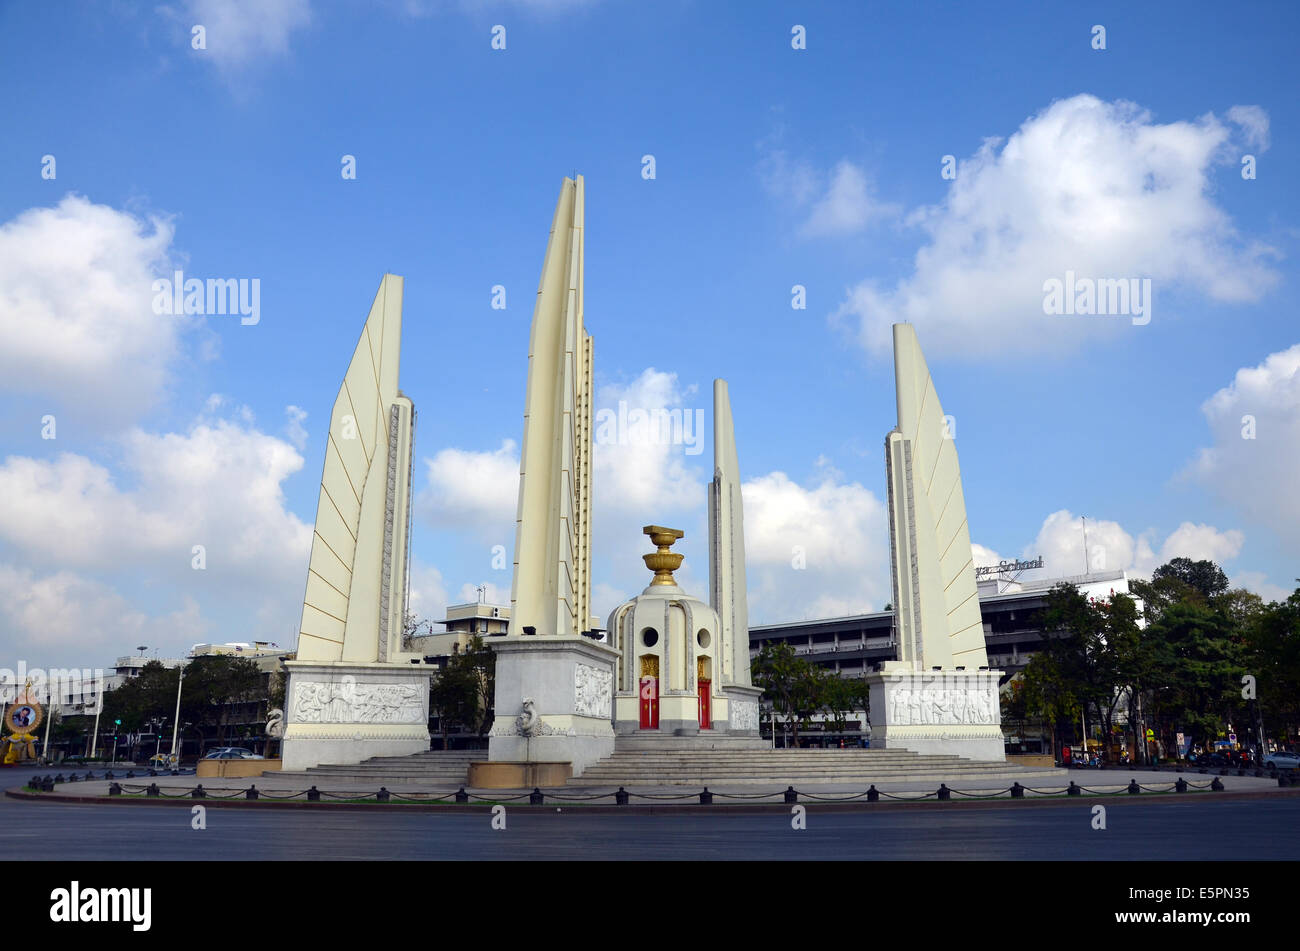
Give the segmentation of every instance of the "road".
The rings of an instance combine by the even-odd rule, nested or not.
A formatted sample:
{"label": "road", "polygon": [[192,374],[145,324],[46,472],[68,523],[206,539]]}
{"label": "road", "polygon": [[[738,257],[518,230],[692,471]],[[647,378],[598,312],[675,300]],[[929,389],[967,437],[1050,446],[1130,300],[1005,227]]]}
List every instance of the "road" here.
{"label": "road", "polygon": [[[1149,802],[1119,797],[1106,799],[1106,829],[1093,829],[1093,800],[1019,807],[909,808],[856,813],[819,813],[815,804],[807,805],[806,830],[793,830],[789,812],[760,815],[585,815],[573,810],[541,814],[506,809],[505,830],[494,830],[488,814],[467,814],[289,810],[259,812],[250,809],[207,807],[205,829],[193,830],[190,809],[174,806],[42,803],[0,799],[0,848],[7,859],[320,860],[742,859],[957,860],[1211,860],[1300,858],[1300,796],[1248,800]],[[12,771],[6,771],[5,785],[17,785]]]}

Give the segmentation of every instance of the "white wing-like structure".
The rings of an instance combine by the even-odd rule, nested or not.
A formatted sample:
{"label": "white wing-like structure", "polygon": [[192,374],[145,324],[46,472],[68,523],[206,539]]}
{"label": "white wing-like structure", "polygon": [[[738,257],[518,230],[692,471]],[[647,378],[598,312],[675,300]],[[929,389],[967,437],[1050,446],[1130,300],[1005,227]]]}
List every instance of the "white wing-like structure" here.
{"label": "white wing-like structure", "polygon": [[398,387],[399,374],[403,277],[384,275],[335,402],[331,417],[297,651],[298,661],[366,663],[400,661],[406,598],[414,408]]}
{"label": "white wing-like structure", "polygon": [[726,380],[714,380],[714,451],[715,475],[710,488],[708,515],[710,550],[710,584],[711,606],[719,615],[723,649],[723,683],[751,685],[742,496],[733,420]]}
{"label": "white wing-like structure", "polygon": [[914,330],[911,324],[893,325],[898,425],[886,438],[887,477],[891,543],[891,570],[900,660],[921,668],[964,666],[969,670],[988,665],[958,458],[950,420],[944,414]]}
{"label": "white wing-like structure", "polygon": [[584,178],[564,179],[550,232],[531,328],[509,635],[522,635],[524,626],[535,628],[537,635],[577,635],[590,626],[590,591],[592,372],[593,346],[583,324]]}

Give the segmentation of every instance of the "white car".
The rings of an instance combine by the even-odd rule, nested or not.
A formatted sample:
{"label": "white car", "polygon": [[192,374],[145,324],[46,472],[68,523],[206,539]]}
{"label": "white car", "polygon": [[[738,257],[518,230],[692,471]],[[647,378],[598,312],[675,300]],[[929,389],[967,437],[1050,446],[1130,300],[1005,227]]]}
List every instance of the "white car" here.
{"label": "white car", "polygon": [[204,759],[263,759],[263,756],[255,754],[250,750],[243,748],[224,747],[226,748],[216,748],[210,751],[205,755]]}
{"label": "white car", "polygon": [[1283,751],[1270,753],[1265,755],[1263,759],[1263,763],[1265,767],[1275,767],[1279,769],[1295,769],[1300,768],[1300,756],[1294,753]]}

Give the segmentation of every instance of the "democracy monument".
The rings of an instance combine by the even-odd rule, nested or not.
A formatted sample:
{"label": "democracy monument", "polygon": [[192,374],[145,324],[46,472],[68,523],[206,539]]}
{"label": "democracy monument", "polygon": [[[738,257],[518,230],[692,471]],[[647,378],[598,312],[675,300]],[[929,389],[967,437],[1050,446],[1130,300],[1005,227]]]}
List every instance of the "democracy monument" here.
{"label": "democracy monument", "polygon": [[[683,532],[653,523],[643,529],[656,550],[643,557],[653,576],[643,592],[610,612],[603,641],[591,603],[593,340],[583,324],[585,179],[564,178],[547,243],[530,334],[509,630],[491,642],[496,658],[495,712],[486,759],[469,764],[468,784],[485,788],[562,784],[617,752],[767,750],[759,732],[760,690],[751,683],[741,483],[728,387],[721,378],[714,383],[714,477],[707,489],[709,576],[708,603],[684,591],[673,577],[684,556],[670,550]],[[389,274],[383,277],[335,401],[330,423],[296,659],[289,662],[282,765],[289,771],[428,751],[429,670],[404,634],[410,537],[414,405],[399,389],[403,278]],[[886,439],[891,565],[899,659],[868,675],[872,748],[949,754],[980,761],[1004,760],[998,698],[999,671],[988,669],[959,466],[937,394],[911,324],[893,327],[898,424]]]}

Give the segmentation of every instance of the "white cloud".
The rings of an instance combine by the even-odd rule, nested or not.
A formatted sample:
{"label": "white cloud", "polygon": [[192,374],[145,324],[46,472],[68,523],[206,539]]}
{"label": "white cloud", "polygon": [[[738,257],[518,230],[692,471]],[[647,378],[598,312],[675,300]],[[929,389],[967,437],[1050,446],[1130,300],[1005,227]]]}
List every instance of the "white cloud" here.
{"label": "white cloud", "polygon": [[1238,105],[1230,108],[1226,114],[1228,120],[1242,128],[1246,146],[1263,150],[1269,148],[1269,136],[1270,124],[1268,115],[1261,107],[1253,105]]}
{"label": "white cloud", "polygon": [[210,58],[223,72],[245,68],[269,57],[284,55],[288,52],[290,34],[310,24],[312,16],[309,0],[187,0],[180,20],[188,32],[193,25],[203,25],[206,30],[206,50],[195,50],[192,55]]}
{"label": "white cloud", "polygon": [[[1151,278],[1154,298],[1152,320],[1170,320],[1170,288],[1189,288],[1219,302],[1255,301],[1278,280],[1268,261],[1276,252],[1238,237],[1227,214],[1212,199],[1211,168],[1240,158],[1231,127],[1212,115],[1161,125],[1131,102],[1103,102],[1087,94],[1056,102],[1028,120],[999,148],[1000,140],[991,139],[962,164],[943,202],[910,216],[929,239],[916,255],[912,273],[889,288],[867,280],[853,288],[832,319],[848,325],[870,352],[887,353],[893,322],[915,322],[929,353],[984,359],[1012,352],[1064,351],[1095,335],[1138,331],[1128,319],[1044,315],[1044,281],[1065,279],[1067,270],[1091,279]],[[1249,138],[1259,135],[1262,111],[1240,110],[1232,113]]]}
{"label": "white cloud", "polygon": [[1263,572],[1243,571],[1230,576],[1230,584],[1232,588],[1244,588],[1257,594],[1266,602],[1276,601],[1281,602],[1286,601],[1294,589],[1288,589],[1270,582]]}
{"label": "white cloud", "polygon": [[839,237],[859,233],[875,220],[899,215],[900,206],[879,201],[863,169],[848,160],[840,160],[828,174],[819,173],[807,160],[791,159],[782,149],[766,152],[759,165],[759,175],[768,192],[806,217],[798,231],[806,238]]}
{"label": "white cloud", "polygon": [[308,436],[307,430],[302,424],[308,415],[306,411],[294,405],[290,405],[285,407],[285,412],[287,420],[285,428],[286,435],[292,445],[300,451],[305,448]]}
{"label": "white cloud", "polygon": [[518,498],[520,462],[514,440],[505,439],[497,450],[488,452],[450,448],[442,449],[426,462],[428,485],[421,493],[418,504],[422,512],[436,528],[472,533],[477,539],[505,545],[512,551]]}
{"label": "white cloud", "polygon": [[1271,354],[1259,365],[1238,370],[1232,383],[1214,394],[1202,406],[1214,443],[1201,451],[1184,474],[1208,487],[1222,500],[1245,517],[1274,531],[1293,552],[1300,549],[1300,494],[1294,490],[1300,466],[1300,343],[1286,350]]}
{"label": "white cloud", "polygon": [[[497,605],[509,605],[511,592],[510,586],[501,586],[491,582],[483,582],[485,603]],[[476,603],[479,598],[478,585],[471,583],[464,583],[459,592],[459,603]]]}
{"label": "white cloud", "polygon": [[843,484],[829,478],[810,488],[799,485],[779,471],[743,483],[750,622],[765,623],[813,617],[837,616],[880,609],[891,599],[887,543],[889,518],[881,501],[858,483]]}
{"label": "white cloud", "polygon": [[[1126,570],[1131,577],[1148,578],[1158,566],[1180,557],[1196,560],[1211,560],[1224,569],[1234,587],[1245,587],[1267,599],[1284,599],[1290,592],[1270,582],[1262,572],[1228,570],[1228,564],[1241,554],[1245,541],[1244,533],[1236,529],[1220,530],[1210,525],[1184,521],[1155,548],[1153,544],[1155,533],[1149,530],[1134,536],[1116,522],[1089,518],[1087,522],[1088,561],[1093,571]],[[1082,518],[1060,509],[1046,517],[1034,543],[1023,550],[1022,557],[1031,558],[1042,554],[1045,568],[1026,573],[1024,577],[1044,579],[1084,574],[1085,561]],[[989,552],[983,546],[972,545],[976,551]],[[976,564],[984,563],[977,555]]]}
{"label": "white cloud", "polygon": [[880,203],[873,197],[863,170],[847,161],[840,161],[832,173],[827,191],[815,204],[801,231],[808,237],[844,236],[862,231],[873,219],[897,215],[899,206]]}
{"label": "white cloud", "polygon": [[[439,622],[445,618],[449,600],[441,572],[435,567],[425,563],[413,556],[408,569],[409,581],[409,589],[407,605],[408,611],[420,619]],[[435,625],[434,631],[440,631],[441,627]]]}
{"label": "white cloud", "polygon": [[0,388],[49,399],[53,405],[75,408],[80,416],[121,423],[155,404],[169,380],[169,364],[177,354],[180,325],[175,318],[152,313],[153,274],[166,269],[174,228],[163,218],[145,220],[71,194],[53,208],[31,208],[0,226]]}
{"label": "white cloud", "polygon": [[1190,522],[1184,522],[1167,537],[1161,547],[1159,560],[1162,565],[1175,558],[1182,557],[1194,560],[1210,560],[1222,565],[1240,554],[1245,538],[1241,531],[1233,529],[1222,532],[1209,525],[1197,525]]}
{"label": "white cloud", "polygon": [[[282,483],[301,468],[304,460],[289,443],[227,420],[201,419],[185,433],[152,433],[136,428],[115,439],[124,479],[83,455],[65,453],[47,461],[11,455],[0,466],[0,495],[8,503],[0,509],[0,562],[24,566],[34,583],[44,584],[44,600],[28,605],[58,607],[60,617],[102,618],[116,612],[122,620],[101,624],[107,632],[150,629],[155,640],[180,648],[193,631],[207,628],[236,629],[244,640],[254,635],[281,643],[291,642],[300,611],[312,528],[286,509]],[[189,618],[170,632],[135,605],[142,590],[154,604],[183,603],[168,616]],[[194,569],[194,546],[203,546],[204,569]],[[202,619],[189,604],[192,599],[204,610]]]}
{"label": "white cloud", "polygon": [[105,662],[106,658],[122,655],[138,644],[190,644],[206,640],[211,626],[200,617],[197,602],[186,596],[180,608],[166,615],[148,615],[107,585],[66,570],[39,575],[30,568],[0,563],[0,617],[7,632],[7,649],[16,656],[6,664],[12,667],[16,660],[47,664],[54,652],[68,662],[84,666]]}

